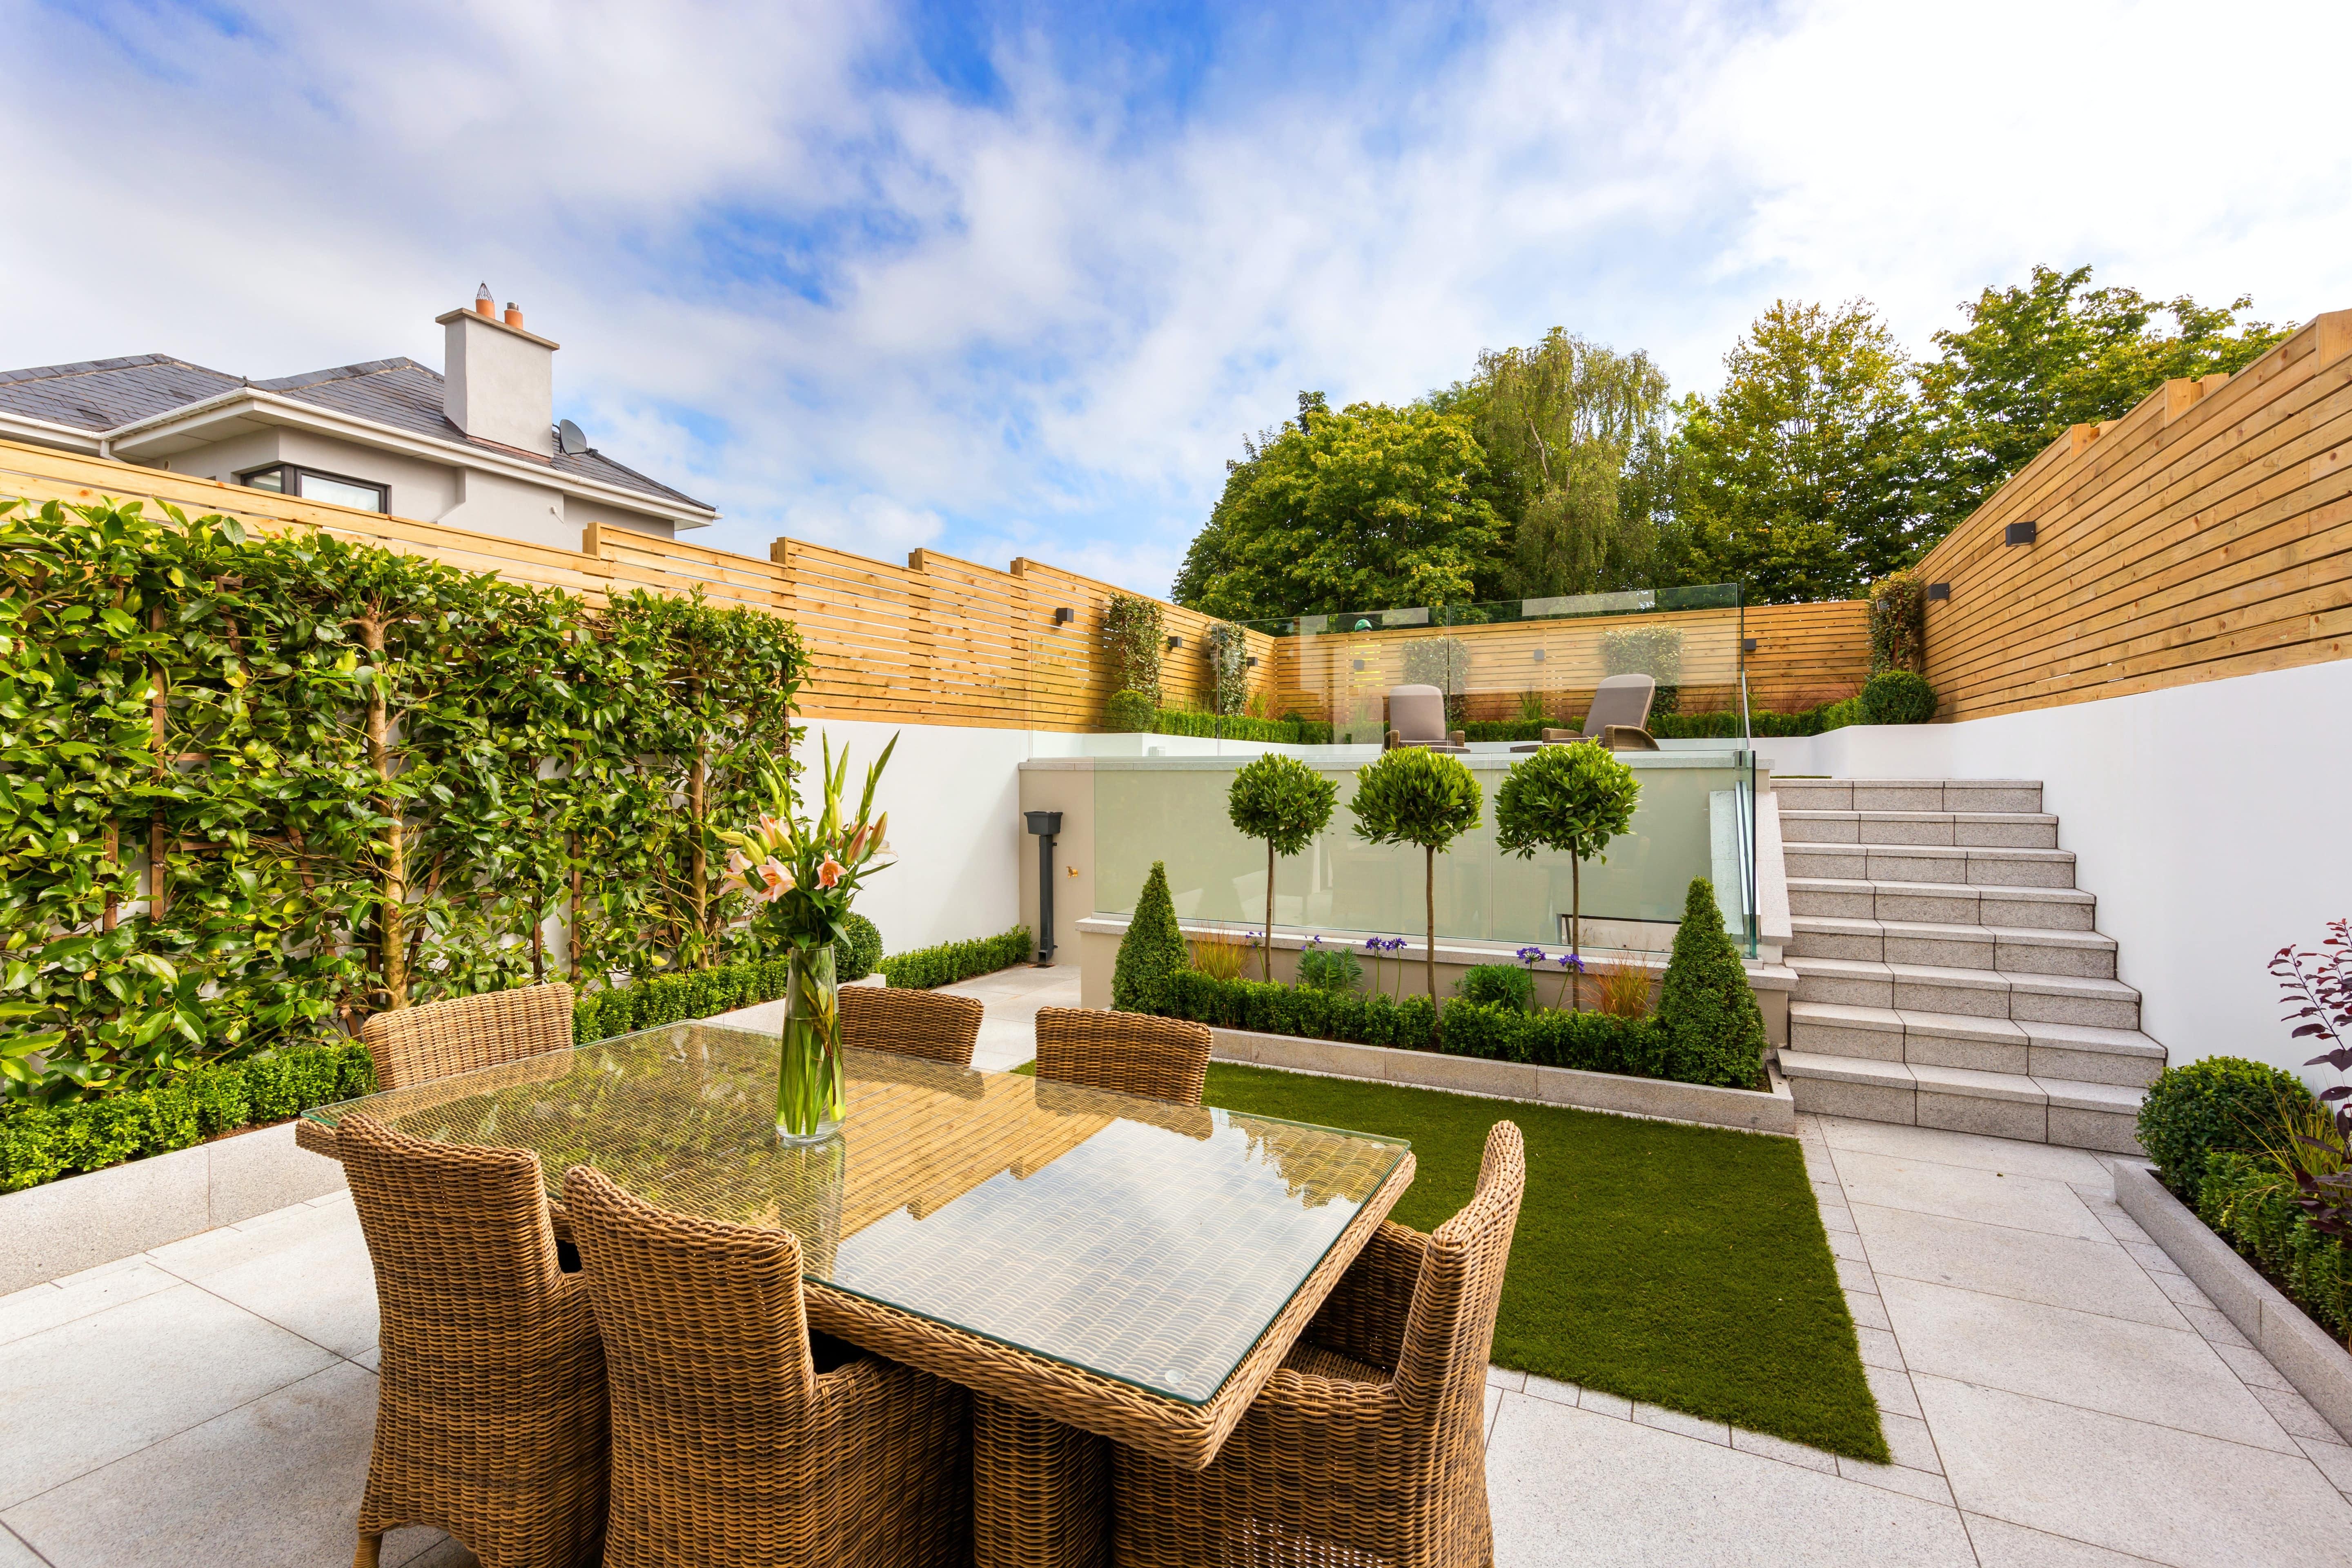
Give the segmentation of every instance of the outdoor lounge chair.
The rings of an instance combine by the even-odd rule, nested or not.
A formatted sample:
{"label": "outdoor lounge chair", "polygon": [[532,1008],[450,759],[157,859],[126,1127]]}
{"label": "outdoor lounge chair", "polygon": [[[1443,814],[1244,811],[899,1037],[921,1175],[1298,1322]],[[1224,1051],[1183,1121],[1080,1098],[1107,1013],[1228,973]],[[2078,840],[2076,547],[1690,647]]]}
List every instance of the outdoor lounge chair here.
{"label": "outdoor lounge chair", "polygon": [[1466,751],[1466,733],[1461,731],[1448,731],[1445,726],[1444,694],[1434,685],[1406,685],[1391,689],[1387,695],[1389,726],[1383,750],[1413,747],[1455,752]]}
{"label": "outdoor lounge chair", "polygon": [[852,984],[839,990],[844,1045],[854,1047],[894,1052],[967,1068],[971,1065],[985,1009],[978,999],[911,990]]}
{"label": "outdoor lounge chair", "polygon": [[358,1516],[357,1568],[374,1568],[383,1531],[416,1523],[441,1526],[469,1548],[487,1568],[560,1568],[593,1560],[604,1522],[607,1466],[606,1376],[603,1351],[581,1275],[561,1271],[536,1152],[424,1142],[353,1114],[337,1126],[338,1150],[373,1266],[380,1308],[380,1384],[372,1458]]}
{"label": "outdoor lounge chair", "polygon": [[1526,1173],[1519,1129],[1507,1121],[1490,1130],[1475,1196],[1429,1236],[1383,1222],[1207,1469],[1194,1472],[1121,1446],[1114,1456],[1114,1561],[1140,1568],[1245,1562],[1260,1568],[1380,1563],[1393,1568],[1444,1568],[1492,1562],[1483,1437],[1485,1378]]}
{"label": "outdoor lounge chair", "polygon": [[594,1169],[572,1167],[562,1187],[580,1242],[587,1287],[609,1361],[612,1437],[605,1568],[690,1568],[819,1563],[915,1568],[970,1562],[971,1510],[969,1398],[963,1389],[913,1369],[861,1354],[820,1371],[804,1314],[800,1244],[791,1232],[740,1226],[667,1212],[635,1198]]}
{"label": "outdoor lounge chair", "polygon": [[1071,1084],[1192,1106],[1201,1105],[1213,1037],[1206,1026],[1190,1021],[1100,1010],[1040,1007],[1035,1019],[1035,1071],[1039,1080]]}
{"label": "outdoor lounge chair", "polygon": [[483,994],[373,1014],[362,1025],[362,1038],[371,1054],[378,1089],[397,1089],[570,1047],[573,1044],[573,993],[569,984],[557,983]]}
{"label": "outdoor lounge chair", "polygon": [[1545,727],[1538,742],[1511,746],[1513,753],[1535,752],[1547,745],[1594,741],[1612,750],[1660,750],[1646,727],[1656,688],[1655,679],[1647,675],[1631,674],[1607,677],[1598,686],[1580,732]]}

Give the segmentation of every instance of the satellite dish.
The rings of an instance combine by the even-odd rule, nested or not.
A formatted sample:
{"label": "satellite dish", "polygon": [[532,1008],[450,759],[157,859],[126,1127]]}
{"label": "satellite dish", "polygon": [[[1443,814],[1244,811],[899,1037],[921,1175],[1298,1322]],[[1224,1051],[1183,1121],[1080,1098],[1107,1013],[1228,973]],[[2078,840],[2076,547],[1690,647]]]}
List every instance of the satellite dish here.
{"label": "satellite dish", "polygon": [[589,443],[584,434],[574,422],[566,419],[560,422],[558,428],[559,444],[562,452],[571,455],[580,455],[589,450]]}

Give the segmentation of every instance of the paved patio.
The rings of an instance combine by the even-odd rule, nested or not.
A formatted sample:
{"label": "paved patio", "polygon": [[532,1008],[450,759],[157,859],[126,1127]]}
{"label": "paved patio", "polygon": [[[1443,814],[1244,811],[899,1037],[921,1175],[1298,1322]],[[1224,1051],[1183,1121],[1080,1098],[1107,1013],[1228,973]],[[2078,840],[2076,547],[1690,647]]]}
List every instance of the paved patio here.
{"label": "paved patio", "polygon": [[[1805,1118],[1801,1133],[1898,1463],[1877,1468],[1568,1385],[1496,1371],[1489,1399],[1489,1471],[1499,1564],[1965,1564],[1996,1568],[2119,1568],[2126,1563],[2312,1565],[2352,1563],[2352,1453],[2116,1206],[2099,1158],[2073,1151],[1909,1128]],[[348,1198],[339,1194],[0,1299],[0,1568],[143,1568],[163,1563],[312,1565],[347,1562],[373,1416],[375,1314],[371,1271]],[[1027,1026],[1037,1005],[1075,1002],[1075,970],[1017,969],[957,988],[989,1003],[981,1065],[1002,1068],[1027,1059]],[[437,1531],[416,1530],[386,1540],[384,1564],[452,1568],[474,1558]]]}

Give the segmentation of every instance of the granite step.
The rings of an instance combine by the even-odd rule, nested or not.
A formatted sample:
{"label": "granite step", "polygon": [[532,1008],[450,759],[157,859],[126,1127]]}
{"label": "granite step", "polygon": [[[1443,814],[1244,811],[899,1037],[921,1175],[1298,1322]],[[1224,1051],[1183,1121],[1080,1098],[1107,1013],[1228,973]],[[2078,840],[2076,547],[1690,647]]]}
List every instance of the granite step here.
{"label": "granite step", "polygon": [[2089,932],[2095,924],[2095,898],[2075,888],[1990,888],[1957,883],[1876,882],[1865,879],[1804,876],[1790,868],[1787,879],[1791,915],[1914,923],[1930,923]]}
{"label": "granite step", "polygon": [[2032,1075],[1827,1055],[1783,1047],[1777,1062],[1800,1111],[1950,1130],[2137,1155],[2142,1153],[2135,1134],[2142,1090],[2137,1087]]}
{"label": "granite step", "polygon": [[2039,781],[2006,780],[1831,780],[1778,776],[1772,783],[1782,811],[1964,812],[2041,814],[2042,787]]}
{"label": "granite step", "polygon": [[2092,978],[2116,978],[2116,942],[2095,931],[2074,931],[1946,922],[1888,921],[1798,914],[1791,918],[1792,937],[1783,951],[1790,957],[1826,958],[1998,970],[2011,973],[2070,974]]}
{"label": "granite step", "polygon": [[1995,887],[2072,888],[2074,883],[2074,853],[2069,850],[1922,845],[1798,844],[1784,844],[1785,874],[1791,879],[1818,878],[1879,882]]}
{"label": "granite step", "polygon": [[2165,1066],[2165,1047],[2138,1030],[1792,1000],[1789,1019],[1790,1048],[1805,1053],[2099,1082],[2138,1088],[2150,1083]]}
{"label": "granite step", "polygon": [[2124,1029],[2138,1028],[2139,993],[2114,979],[1906,963],[1791,956],[1784,961],[1798,976],[1791,1003],[1811,1002]]}
{"label": "granite step", "polygon": [[1934,812],[1869,812],[1783,809],[1780,813],[1782,837],[1786,844],[1904,845],[1969,847],[2057,848],[2057,817],[2018,813]]}

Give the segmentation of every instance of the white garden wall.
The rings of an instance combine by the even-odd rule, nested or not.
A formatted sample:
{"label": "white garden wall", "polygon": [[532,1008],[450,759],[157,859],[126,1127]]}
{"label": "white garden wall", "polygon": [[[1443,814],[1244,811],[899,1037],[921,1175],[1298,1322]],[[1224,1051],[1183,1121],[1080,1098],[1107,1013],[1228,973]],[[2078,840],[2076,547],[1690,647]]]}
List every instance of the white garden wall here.
{"label": "white garden wall", "polygon": [[[2021,778],[2044,782],[2044,810],[2060,816],[2060,845],[2077,853],[2077,883],[2098,897],[2097,928],[2120,942],[2119,978],[2143,992],[2143,1026],[2179,1063],[2213,1054],[2254,1057],[2298,1071],[2314,1051],[2288,1039],[2268,961],[2284,944],[2316,945],[2327,920],[2352,915],[2352,822],[2347,822],[2347,784],[2352,784],[2352,659],[1944,725],[1848,728],[1816,737],[1758,741],[1776,776]],[[2334,1081],[2324,1067],[2305,1073],[2315,1082]]]}

